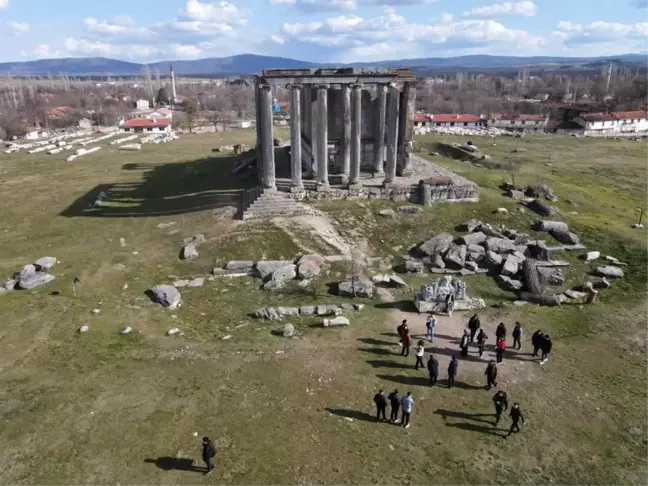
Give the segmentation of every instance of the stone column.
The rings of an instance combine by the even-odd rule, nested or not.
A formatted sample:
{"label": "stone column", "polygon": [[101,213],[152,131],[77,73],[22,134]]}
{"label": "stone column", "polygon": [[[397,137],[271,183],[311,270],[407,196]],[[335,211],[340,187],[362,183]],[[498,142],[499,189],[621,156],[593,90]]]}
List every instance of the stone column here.
{"label": "stone column", "polygon": [[255,79],[255,116],[256,144],[255,149],[257,164],[257,177],[260,184],[263,180],[262,176],[262,172],[263,162],[261,153],[262,139],[261,119],[260,110],[261,103],[260,94],[259,84],[258,79]]}
{"label": "stone column", "polygon": [[378,100],[378,104],[376,118],[376,127],[374,145],[374,177],[384,177],[384,171],[383,167],[384,163],[385,139],[386,108],[387,94],[387,85],[381,84],[377,86]]}
{"label": "stone column", "polygon": [[400,112],[398,160],[399,174],[404,177],[413,176],[412,164],[410,154],[412,148],[413,126],[413,118],[415,111],[416,91],[409,82],[405,82],[403,87],[401,95]]}
{"label": "stone column", "polygon": [[273,190],[276,189],[275,180],[275,169],[274,150],[273,127],[272,102],[272,87],[268,84],[261,84],[259,87],[259,93],[260,107],[259,107],[261,122],[260,126],[261,134],[261,156],[263,163],[263,176],[262,183],[264,188]]}
{"label": "stone column", "polygon": [[351,161],[351,93],[350,86],[346,84],[342,86],[343,110],[343,132],[341,148],[342,166],[342,183],[345,184],[349,182]]}
{"label": "stone column", "polygon": [[318,95],[317,96],[318,103],[317,112],[317,150],[316,154],[317,176],[317,189],[321,191],[325,191],[330,189],[328,178],[328,85],[319,85],[317,88]]}
{"label": "stone column", "polygon": [[311,177],[316,177],[317,171],[317,147],[318,137],[317,133],[318,121],[318,110],[317,93],[313,85],[307,85],[309,92],[309,121],[310,129],[311,151],[311,162],[310,173]]}
{"label": "stone column", "polygon": [[399,100],[399,92],[395,85],[390,85],[387,101],[386,118],[387,143],[385,175],[384,184],[389,184],[394,182],[396,175],[398,134]]}
{"label": "stone column", "polygon": [[350,150],[351,162],[349,188],[359,187],[361,185],[360,180],[361,154],[362,116],[361,117],[362,95],[362,85],[353,85],[353,93],[351,115],[351,127]]}
{"label": "stone column", "polygon": [[303,190],[302,171],[302,158],[301,135],[301,127],[302,123],[301,116],[301,86],[294,84],[291,88],[291,176],[292,178],[291,191],[296,192]]}

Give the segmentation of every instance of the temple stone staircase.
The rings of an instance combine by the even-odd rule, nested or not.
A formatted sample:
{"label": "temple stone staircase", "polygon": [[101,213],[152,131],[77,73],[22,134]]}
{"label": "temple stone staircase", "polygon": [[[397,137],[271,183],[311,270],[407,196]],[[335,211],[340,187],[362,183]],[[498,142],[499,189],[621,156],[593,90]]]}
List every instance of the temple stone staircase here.
{"label": "temple stone staircase", "polygon": [[291,216],[313,214],[313,210],[306,204],[299,202],[292,198],[285,192],[273,190],[266,190],[259,188],[255,188],[245,192],[240,206],[239,217],[244,220],[248,219],[281,216]]}

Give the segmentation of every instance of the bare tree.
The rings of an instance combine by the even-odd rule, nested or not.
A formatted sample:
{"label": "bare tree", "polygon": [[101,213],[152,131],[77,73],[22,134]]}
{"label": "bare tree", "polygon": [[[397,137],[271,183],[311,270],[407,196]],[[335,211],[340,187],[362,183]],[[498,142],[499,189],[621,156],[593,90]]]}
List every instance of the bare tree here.
{"label": "bare tree", "polygon": [[506,161],[505,168],[511,178],[511,182],[514,187],[516,187],[516,181],[521,169],[523,164],[521,158],[511,157],[507,157]]}

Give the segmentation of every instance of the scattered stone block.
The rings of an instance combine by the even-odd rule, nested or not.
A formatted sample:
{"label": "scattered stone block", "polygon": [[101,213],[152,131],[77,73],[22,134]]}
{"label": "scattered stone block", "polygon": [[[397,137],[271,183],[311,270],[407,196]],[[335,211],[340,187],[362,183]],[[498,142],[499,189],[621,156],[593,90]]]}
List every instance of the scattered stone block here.
{"label": "scattered stone block", "polygon": [[472,261],[467,261],[465,264],[465,268],[468,270],[473,272],[477,272],[479,269],[478,265],[476,262]]}
{"label": "scattered stone block", "polygon": [[597,275],[605,277],[616,278],[623,278],[625,275],[622,269],[614,266],[603,266],[597,268],[596,271]]}
{"label": "scattered stone block", "polygon": [[412,273],[422,273],[424,270],[424,265],[422,261],[418,260],[409,260],[405,262],[405,268],[407,272]]}
{"label": "scattered stone block", "polygon": [[505,208],[500,207],[500,208],[495,209],[493,212],[496,214],[508,215],[508,210]]}
{"label": "scattered stone block", "polygon": [[613,263],[614,265],[619,266],[627,266],[627,263],[621,262],[616,258],[608,255],[608,256],[605,257],[605,259]]}
{"label": "scattered stone block", "polygon": [[446,266],[455,268],[460,269],[464,267],[466,258],[466,245],[461,245],[459,246],[455,246],[450,248],[447,253],[444,259]]}
{"label": "scattered stone block", "polygon": [[547,232],[556,231],[568,232],[569,231],[567,223],[562,222],[558,221],[536,221],[532,226],[533,229],[537,231],[543,231]]}
{"label": "scattered stone block", "polygon": [[578,236],[574,233],[566,231],[555,230],[551,230],[550,233],[555,239],[561,243],[568,245],[572,245],[579,244],[580,241]]}
{"label": "scattered stone block", "polygon": [[394,210],[392,209],[384,209],[379,211],[379,215],[385,217],[392,217],[396,214]]}
{"label": "scattered stone block", "polygon": [[287,260],[273,261],[268,260],[266,261],[258,261],[255,266],[255,269],[258,275],[264,280],[265,280],[277,270],[283,268],[293,265],[294,266],[292,261]]}
{"label": "scattered stone block", "polygon": [[53,275],[47,273],[41,272],[36,272],[26,277],[22,277],[19,279],[18,286],[20,289],[29,290],[38,287],[47,283],[55,279]]}
{"label": "scattered stone block", "polygon": [[488,237],[485,242],[484,245],[487,250],[497,253],[513,252],[517,250],[516,245],[510,239],[502,238]]}
{"label": "scattered stone block", "polygon": [[301,255],[295,263],[299,265],[307,261],[311,261],[315,263],[320,267],[325,264],[325,258],[317,254],[303,254],[305,255]]}
{"label": "scattered stone block", "polygon": [[84,333],[89,332],[89,326],[85,325],[82,325],[78,330],[79,333]]}
{"label": "scattered stone block", "polygon": [[419,248],[419,250],[422,254],[434,257],[435,256],[443,253],[448,250],[453,240],[453,236],[449,234],[445,233],[441,233],[423,243]]}
{"label": "scattered stone block", "polygon": [[170,309],[175,309],[181,304],[181,294],[175,287],[168,285],[157,285],[148,290],[147,293],[153,301],[161,305]]}
{"label": "scattered stone block", "polygon": [[316,314],[319,316],[323,316],[328,314],[328,310],[326,305],[320,305],[316,306]]}
{"label": "scattered stone block", "polygon": [[130,334],[133,330],[131,326],[125,325],[120,332],[120,334]]}
{"label": "scattered stone block", "polygon": [[300,312],[299,313],[299,308],[291,307],[278,307],[276,308],[277,314],[278,314],[282,317],[289,316],[298,316]]}
{"label": "scattered stone block", "polygon": [[270,278],[263,286],[264,290],[274,291],[283,288],[286,284],[286,283],[295,278],[297,274],[296,270],[296,266],[290,262],[286,266],[280,267],[273,271]]}
{"label": "scattered stone block", "polygon": [[299,314],[302,316],[309,316],[314,315],[316,311],[316,307],[314,306],[303,306],[299,308]]}
{"label": "scattered stone block", "polygon": [[34,262],[34,266],[35,266],[37,270],[48,270],[55,266],[58,260],[54,257],[43,257]]}
{"label": "scattered stone block", "polygon": [[195,245],[190,243],[183,247],[181,256],[183,260],[189,260],[198,257],[198,253],[196,248]]}
{"label": "scattered stone block", "polygon": [[552,190],[548,185],[544,184],[534,184],[526,187],[525,191],[525,195],[529,197],[545,199],[551,201],[557,201],[557,197],[555,197]]}
{"label": "scattered stone block", "polygon": [[267,315],[269,320],[279,320],[282,318],[281,317],[275,308],[268,308],[266,309]]}
{"label": "scattered stone block", "polygon": [[512,279],[505,275],[498,275],[498,280],[502,287],[507,290],[512,291],[518,291],[523,288],[523,284],[521,281]]}
{"label": "scattered stone block", "polygon": [[281,330],[281,335],[284,337],[293,337],[295,333],[295,329],[293,324],[288,323],[286,324],[285,324]]}
{"label": "scattered stone block", "polygon": [[550,206],[538,199],[534,199],[526,204],[527,207],[537,213],[543,216],[554,216],[558,214],[558,209],[552,206]]}
{"label": "scattered stone block", "polygon": [[26,265],[25,265],[18,275],[18,280],[21,280],[29,278],[35,275],[37,271],[35,265],[30,264]]}
{"label": "scattered stone block", "polygon": [[252,261],[231,261],[226,264],[225,269],[228,270],[236,270],[247,271],[251,270],[254,266],[254,262]]}
{"label": "scattered stone block", "polygon": [[310,279],[304,279],[306,280],[301,280],[298,285],[301,288],[306,288],[311,284],[312,280]]}
{"label": "scattered stone block", "polygon": [[407,287],[407,283],[400,277],[396,275],[391,275],[389,276],[390,280],[390,283],[395,285],[398,287]]}
{"label": "scattered stone block", "polygon": [[349,319],[343,316],[338,316],[332,319],[324,319],[323,322],[323,326],[326,327],[344,326],[348,326],[351,324],[350,323]]}
{"label": "scattered stone block", "polygon": [[363,280],[358,277],[352,277],[352,278],[338,284],[338,295],[343,296],[370,298],[373,296],[373,285],[369,282]]}
{"label": "scattered stone block", "polygon": [[513,276],[517,274],[519,270],[519,266],[522,262],[524,260],[524,256],[513,254],[509,254],[506,258],[504,262],[501,270],[501,274],[507,276]]}
{"label": "scattered stone block", "polygon": [[463,231],[472,232],[479,230],[483,224],[484,223],[480,221],[475,219],[471,219],[459,225],[458,226],[457,230],[459,231]]}
{"label": "scattered stone block", "polygon": [[550,285],[555,286],[559,286],[565,284],[565,276],[560,268],[550,267],[536,267],[539,276],[542,281]]}
{"label": "scattered stone block", "polygon": [[487,235],[480,231],[481,232],[476,232],[470,233],[466,235],[460,236],[458,239],[459,243],[468,246],[478,246],[482,243],[486,241]]}
{"label": "scattered stone block", "polygon": [[402,206],[398,208],[398,212],[402,213],[413,214],[418,213],[423,211],[423,208],[419,206]]}
{"label": "scattered stone block", "polygon": [[307,279],[311,279],[319,275],[321,271],[320,266],[313,260],[306,260],[299,263],[297,271],[299,278],[303,280]]}
{"label": "scattered stone block", "polygon": [[355,310],[354,305],[350,303],[344,303],[340,305],[343,311]]}
{"label": "scattered stone block", "polygon": [[177,280],[173,282],[173,286],[177,288],[185,287],[189,284],[189,280]]}
{"label": "scattered stone block", "polygon": [[182,333],[180,329],[178,328],[172,328],[167,331],[166,335],[169,336],[182,335]]}
{"label": "scattered stone block", "polygon": [[0,287],[8,291],[13,290],[15,289],[16,285],[19,282],[15,279],[9,279],[0,284]]}
{"label": "scattered stone block", "polygon": [[205,240],[205,238],[203,234],[196,234],[191,237],[187,238],[185,238],[183,242],[186,245],[190,245],[188,244],[194,245],[195,248],[198,248]]}
{"label": "scattered stone block", "polygon": [[204,284],[205,278],[201,277],[198,277],[188,282],[187,286],[190,287],[202,287]]}
{"label": "scattered stone block", "polygon": [[565,295],[571,299],[579,299],[587,297],[588,293],[572,290],[568,290],[564,292]]}
{"label": "scattered stone block", "polygon": [[513,189],[510,189],[506,191],[506,196],[510,197],[516,200],[521,200],[526,198],[524,192]]}

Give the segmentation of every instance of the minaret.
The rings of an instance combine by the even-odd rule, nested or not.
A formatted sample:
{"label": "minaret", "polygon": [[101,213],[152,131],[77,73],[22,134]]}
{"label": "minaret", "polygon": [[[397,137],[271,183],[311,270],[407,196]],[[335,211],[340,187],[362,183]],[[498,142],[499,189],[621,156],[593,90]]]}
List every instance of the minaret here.
{"label": "minaret", "polygon": [[175,105],[177,97],[176,91],[175,76],[174,70],[172,65],[170,65],[170,73],[172,89],[172,96],[171,103]]}

